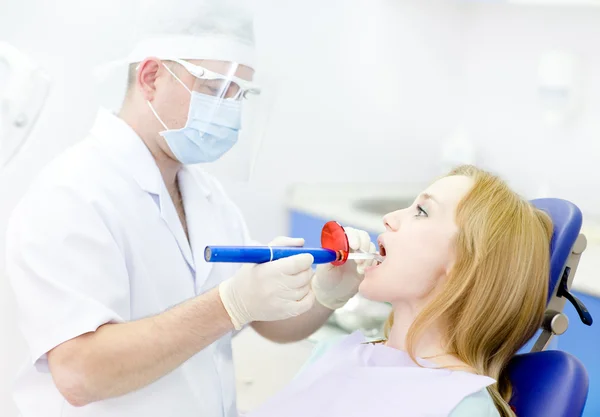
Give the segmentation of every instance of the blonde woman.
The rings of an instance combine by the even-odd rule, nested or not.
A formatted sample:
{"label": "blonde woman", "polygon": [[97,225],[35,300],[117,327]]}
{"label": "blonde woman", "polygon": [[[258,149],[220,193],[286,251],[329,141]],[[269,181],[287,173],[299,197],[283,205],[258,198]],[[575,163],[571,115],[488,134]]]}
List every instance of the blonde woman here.
{"label": "blonde woman", "polygon": [[318,349],[310,365],[290,384],[250,416],[255,417],[338,417],[397,416],[506,417],[515,415],[508,404],[512,390],[505,374],[507,362],[534,334],[541,324],[546,303],[552,223],[548,216],[521,198],[497,177],[471,166],[462,166],[435,182],[417,198],[411,207],[387,214],[383,220],[387,231],[378,238],[380,249],[387,259],[381,264],[369,267],[359,288],[361,294],[369,299],[392,303],[393,311],[386,328],[386,340],[380,343],[368,343],[360,333],[355,333],[332,345]]}

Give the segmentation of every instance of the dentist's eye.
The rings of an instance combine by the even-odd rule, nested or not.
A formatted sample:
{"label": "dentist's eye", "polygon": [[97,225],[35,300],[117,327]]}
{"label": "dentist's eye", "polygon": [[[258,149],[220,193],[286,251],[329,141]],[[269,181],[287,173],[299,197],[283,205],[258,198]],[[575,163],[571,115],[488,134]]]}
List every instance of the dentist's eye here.
{"label": "dentist's eye", "polygon": [[417,215],[416,213],[415,217],[428,217],[428,213],[427,212],[421,205],[417,205]]}
{"label": "dentist's eye", "polygon": [[194,90],[200,90],[200,92],[213,96],[217,97],[221,97],[223,92],[223,82],[216,80],[202,80],[202,83],[197,82]]}

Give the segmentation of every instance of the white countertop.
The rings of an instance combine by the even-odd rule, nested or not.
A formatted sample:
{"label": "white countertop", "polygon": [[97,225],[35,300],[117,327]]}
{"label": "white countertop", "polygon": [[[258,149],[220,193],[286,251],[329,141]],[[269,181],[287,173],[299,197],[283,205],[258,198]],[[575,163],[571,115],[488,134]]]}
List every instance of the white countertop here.
{"label": "white countertop", "polygon": [[[287,208],[314,216],[329,220],[336,220],[340,223],[367,230],[374,233],[379,233],[384,231],[381,215],[364,212],[355,207],[356,202],[367,200],[390,199],[407,199],[411,201],[419,194],[424,187],[419,184],[336,184],[310,185],[295,185],[288,195]],[[582,256],[573,284],[572,290],[600,298],[600,226],[586,222],[585,214],[583,231],[588,241],[587,247]]]}

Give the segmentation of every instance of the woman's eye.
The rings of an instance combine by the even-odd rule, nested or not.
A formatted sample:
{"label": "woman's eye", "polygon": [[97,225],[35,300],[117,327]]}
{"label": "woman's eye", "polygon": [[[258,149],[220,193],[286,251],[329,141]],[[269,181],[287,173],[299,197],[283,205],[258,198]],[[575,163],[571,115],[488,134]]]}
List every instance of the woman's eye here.
{"label": "woman's eye", "polygon": [[415,217],[428,217],[428,213],[427,212],[422,206],[418,205],[417,206],[417,213]]}

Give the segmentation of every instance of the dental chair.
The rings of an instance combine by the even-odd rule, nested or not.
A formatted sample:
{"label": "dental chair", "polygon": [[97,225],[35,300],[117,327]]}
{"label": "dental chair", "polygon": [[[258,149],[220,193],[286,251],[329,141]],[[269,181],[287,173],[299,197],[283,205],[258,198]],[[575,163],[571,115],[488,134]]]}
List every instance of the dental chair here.
{"label": "dental chair", "polygon": [[567,201],[558,199],[538,199],[531,202],[538,208],[548,213],[553,220],[554,230],[551,245],[550,289],[547,307],[541,332],[530,353],[516,355],[509,365],[508,370],[513,388],[513,395],[510,404],[518,417],[580,417],[584,409],[588,393],[588,375],[582,363],[572,355],[556,350],[545,350],[549,345],[552,338],[562,334],[567,330],[568,320],[563,311],[566,301],[573,304],[582,322],[588,326],[592,324],[592,317],[584,305],[570,291],[580,258],[587,245],[586,237],[580,233],[582,222],[582,212],[573,204]]}

